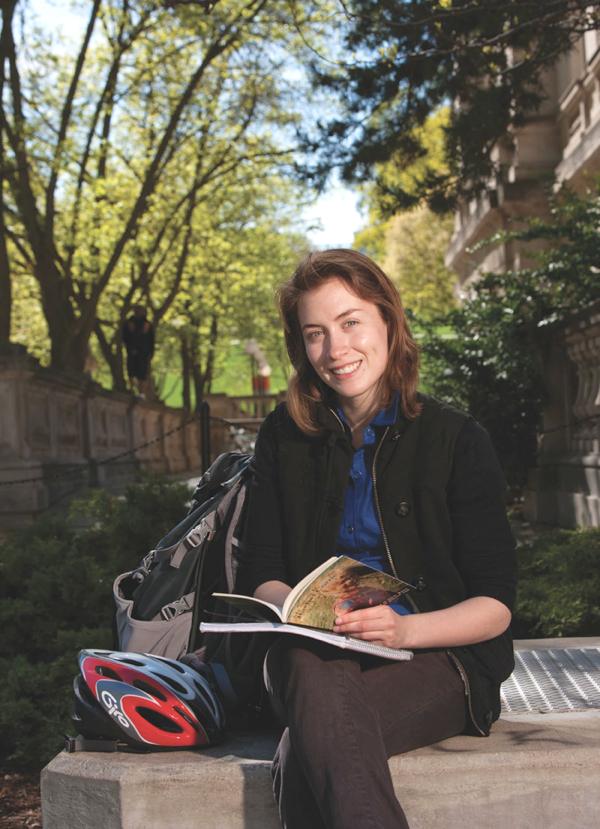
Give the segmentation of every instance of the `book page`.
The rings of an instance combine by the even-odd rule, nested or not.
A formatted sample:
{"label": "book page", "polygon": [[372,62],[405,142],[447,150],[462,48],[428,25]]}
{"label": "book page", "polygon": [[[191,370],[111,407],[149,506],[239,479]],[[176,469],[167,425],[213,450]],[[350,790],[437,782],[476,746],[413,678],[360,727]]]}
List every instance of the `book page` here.
{"label": "book page", "polygon": [[299,582],[295,586],[288,595],[284,602],[281,616],[282,620],[286,621],[291,607],[294,605],[297,599],[306,588],[315,581],[322,571],[326,570],[337,562],[338,558],[336,555],[328,559],[309,573]]}
{"label": "book page", "polygon": [[332,631],[335,617],[338,613],[370,607],[395,600],[412,588],[410,585],[389,574],[377,570],[346,556],[341,556],[326,562],[326,566],[312,579],[301,582],[304,588],[296,593],[283,621]]}
{"label": "book page", "polygon": [[213,597],[217,598],[257,619],[272,621],[281,621],[281,608],[273,604],[257,598],[237,594],[217,593],[212,593]]}

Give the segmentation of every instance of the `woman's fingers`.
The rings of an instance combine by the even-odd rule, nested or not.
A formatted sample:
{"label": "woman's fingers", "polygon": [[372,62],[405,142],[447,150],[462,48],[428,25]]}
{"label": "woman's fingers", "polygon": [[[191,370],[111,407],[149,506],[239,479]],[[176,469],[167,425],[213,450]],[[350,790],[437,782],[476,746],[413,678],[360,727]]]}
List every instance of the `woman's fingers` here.
{"label": "woman's fingers", "polygon": [[378,606],[337,615],[333,631],[368,641],[381,643],[389,647],[401,647],[400,627],[402,618],[387,606]]}
{"label": "woman's fingers", "polygon": [[335,619],[336,626],[344,627],[351,625],[368,625],[378,620],[386,618],[390,618],[390,614],[395,613],[388,606],[378,606],[370,607],[338,614]]}
{"label": "woman's fingers", "polygon": [[367,608],[338,615],[335,620],[334,631],[344,633],[365,633],[377,630],[388,630],[395,629],[395,619],[392,617],[397,616],[390,608],[373,607],[375,608]]}

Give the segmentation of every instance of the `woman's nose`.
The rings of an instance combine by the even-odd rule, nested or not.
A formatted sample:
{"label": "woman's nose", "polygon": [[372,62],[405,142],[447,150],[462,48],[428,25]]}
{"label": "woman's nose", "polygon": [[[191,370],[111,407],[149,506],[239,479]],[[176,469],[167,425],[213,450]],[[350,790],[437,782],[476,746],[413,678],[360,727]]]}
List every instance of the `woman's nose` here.
{"label": "woman's nose", "polygon": [[335,332],[329,336],[328,343],[328,351],[330,359],[335,360],[344,355],[347,351],[347,344],[346,339],[342,333]]}

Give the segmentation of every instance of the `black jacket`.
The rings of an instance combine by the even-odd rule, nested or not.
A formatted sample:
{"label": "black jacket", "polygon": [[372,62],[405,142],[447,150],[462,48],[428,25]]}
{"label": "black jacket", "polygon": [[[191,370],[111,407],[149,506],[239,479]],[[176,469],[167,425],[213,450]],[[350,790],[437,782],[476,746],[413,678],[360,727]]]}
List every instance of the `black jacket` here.
{"label": "black jacket", "polygon": [[127,319],[123,325],[121,335],[123,343],[129,356],[133,356],[148,360],[153,357],[155,345],[155,340],[154,329],[151,323],[145,317],[141,318],[132,315]]}
{"label": "black jacket", "polygon": [[[400,414],[394,427],[376,427],[377,437],[370,459],[383,532],[397,575],[415,586],[412,597],[416,610],[425,611],[448,607],[475,595],[493,596],[511,609],[515,598],[516,570],[514,542],[505,513],[505,483],[487,433],[471,417],[422,395],[423,411],[413,422]],[[353,452],[350,436],[332,410],[323,406],[319,413],[324,432],[318,437],[308,437],[297,428],[283,404],[265,419],[256,444],[255,476],[251,485],[244,555],[238,577],[238,588],[249,594],[266,580],[277,579],[293,585],[335,551]],[[465,683],[471,733],[485,735],[500,712],[499,685],[514,669],[511,636],[508,632],[487,642],[448,650]]]}

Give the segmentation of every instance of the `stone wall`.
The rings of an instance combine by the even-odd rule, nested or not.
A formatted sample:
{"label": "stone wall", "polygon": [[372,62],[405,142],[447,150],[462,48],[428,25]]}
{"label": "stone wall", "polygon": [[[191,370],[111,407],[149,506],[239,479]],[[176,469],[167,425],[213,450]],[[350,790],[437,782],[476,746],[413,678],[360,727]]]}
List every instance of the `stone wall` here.
{"label": "stone wall", "polygon": [[[0,358],[0,530],[27,524],[36,516],[93,486],[102,486],[118,491],[141,469],[176,476],[200,476],[202,451],[200,423],[187,412],[137,398],[132,395],[106,391],[84,374],[71,376],[45,369],[26,354]],[[239,404],[223,394],[208,399],[211,409],[210,447],[212,457],[231,447],[230,428],[220,419],[240,415]],[[275,397],[270,397],[262,403],[261,417],[275,404]]]}
{"label": "stone wall", "polygon": [[531,521],[568,527],[583,526],[600,527],[600,303],[588,309],[549,334],[544,359],[545,383],[548,394],[540,437],[537,467],[531,473],[526,499],[526,514]]}

